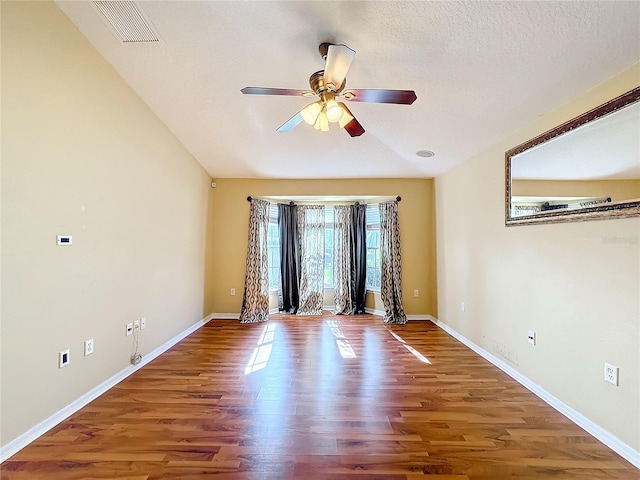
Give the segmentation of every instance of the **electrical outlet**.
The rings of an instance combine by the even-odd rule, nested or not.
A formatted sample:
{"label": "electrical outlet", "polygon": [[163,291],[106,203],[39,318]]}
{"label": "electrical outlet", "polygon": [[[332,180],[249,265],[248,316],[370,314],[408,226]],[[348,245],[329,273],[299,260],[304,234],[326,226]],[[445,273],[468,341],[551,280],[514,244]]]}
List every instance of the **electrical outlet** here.
{"label": "electrical outlet", "polygon": [[614,385],[618,386],[618,375],[619,371],[618,367],[605,363],[604,368],[604,380]]}
{"label": "electrical outlet", "polygon": [[134,332],[138,332],[140,329],[140,321],[139,319],[134,321],[133,328]]}
{"label": "electrical outlet", "polygon": [[66,366],[70,363],[70,351],[71,350],[67,349],[59,352],[59,368],[62,368]]}
{"label": "electrical outlet", "polygon": [[128,323],[126,326],[126,336],[128,336],[132,335],[133,331],[133,323]]}
{"label": "electrical outlet", "polygon": [[86,356],[91,355],[94,351],[94,339],[92,338],[93,339],[89,339],[84,342],[84,355]]}
{"label": "electrical outlet", "polygon": [[528,331],[528,343],[532,345],[536,345],[536,335],[535,331]]}
{"label": "electrical outlet", "polygon": [[419,291],[418,289],[414,289],[413,294],[414,297],[419,297]]}
{"label": "electrical outlet", "polygon": [[465,303],[463,302],[461,302],[460,307],[461,311],[464,312],[465,312]]}
{"label": "electrical outlet", "polygon": [[236,290],[235,288],[231,288],[230,290],[230,294],[231,296],[235,296],[236,294]]}
{"label": "electrical outlet", "polygon": [[146,317],[142,317],[140,320],[140,328],[141,330],[146,328]]}

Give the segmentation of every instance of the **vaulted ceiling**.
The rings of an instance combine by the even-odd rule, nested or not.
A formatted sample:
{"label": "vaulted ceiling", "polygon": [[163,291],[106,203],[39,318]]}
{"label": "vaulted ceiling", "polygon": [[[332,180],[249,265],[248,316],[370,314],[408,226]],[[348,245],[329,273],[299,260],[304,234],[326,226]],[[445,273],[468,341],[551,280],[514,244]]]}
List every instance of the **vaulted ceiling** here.
{"label": "vaulted ceiling", "polygon": [[[434,177],[470,158],[549,111],[573,99],[640,60],[640,2],[634,1],[403,2],[399,1],[165,1],[136,1],[137,7],[160,39],[156,42],[123,42],[115,35],[91,1],[56,1],[60,8],[214,178],[345,178]],[[311,100],[303,97],[244,95],[239,91],[246,86],[256,86],[307,89],[309,76],[324,66],[317,47],[324,40],[347,45],[357,53],[347,77],[347,88],[414,89],[418,98],[412,106],[350,102],[349,107],[367,132],[356,139],[336,127],[321,133],[304,123],[285,134],[275,130]],[[417,156],[415,151],[427,149],[436,153],[431,159]]]}

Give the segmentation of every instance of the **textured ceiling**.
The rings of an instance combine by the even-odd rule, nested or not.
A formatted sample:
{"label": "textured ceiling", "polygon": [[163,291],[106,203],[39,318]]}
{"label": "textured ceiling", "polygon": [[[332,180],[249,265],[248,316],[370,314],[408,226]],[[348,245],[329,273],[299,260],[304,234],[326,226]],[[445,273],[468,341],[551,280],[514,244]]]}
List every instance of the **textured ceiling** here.
{"label": "textured ceiling", "polygon": [[[439,2],[359,1],[355,2],[209,1],[139,1],[139,6],[162,39],[156,43],[121,43],[111,32],[88,1],[59,1],[55,2],[214,178],[234,177],[283,178],[434,177],[473,156],[547,112],[576,97],[640,60],[640,2],[609,1],[573,2]],[[347,88],[415,89],[418,99],[412,106],[354,103],[348,105],[367,132],[361,137],[351,138],[343,131],[318,132],[304,123],[288,133],[276,133],[276,129],[310,101],[301,97],[242,95],[239,90],[247,85],[307,89],[309,76],[324,66],[316,48],[323,40],[344,43],[357,52],[347,78]],[[431,149],[437,154],[431,158],[417,157],[416,150]]]}

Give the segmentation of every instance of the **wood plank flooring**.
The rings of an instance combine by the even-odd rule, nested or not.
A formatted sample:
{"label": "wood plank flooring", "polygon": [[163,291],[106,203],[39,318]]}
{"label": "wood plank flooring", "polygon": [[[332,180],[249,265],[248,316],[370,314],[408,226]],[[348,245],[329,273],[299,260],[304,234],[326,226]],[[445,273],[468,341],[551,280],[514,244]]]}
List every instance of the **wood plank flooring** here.
{"label": "wood plank flooring", "polygon": [[411,322],[403,326],[386,326],[374,315],[303,317],[273,315],[267,324],[242,325],[235,320],[214,320],[84,408],[1,465],[0,477],[5,480],[39,479],[70,480],[115,479],[142,480],[178,479],[289,480],[416,480],[428,477],[435,480],[564,479],[640,479],[639,471],[489,363],[429,322]]}

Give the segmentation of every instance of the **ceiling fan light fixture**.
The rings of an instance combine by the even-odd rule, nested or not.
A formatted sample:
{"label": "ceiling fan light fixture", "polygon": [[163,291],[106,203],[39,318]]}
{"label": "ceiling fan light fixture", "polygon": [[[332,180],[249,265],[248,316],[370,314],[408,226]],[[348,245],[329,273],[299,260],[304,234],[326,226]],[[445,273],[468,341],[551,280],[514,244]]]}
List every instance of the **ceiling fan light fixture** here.
{"label": "ceiling fan light fixture", "polygon": [[338,104],[335,100],[329,100],[326,104],[326,112],[327,118],[329,122],[335,123],[340,121],[344,113],[344,111]]}
{"label": "ceiling fan light fixture", "polygon": [[305,122],[311,125],[315,125],[320,114],[322,109],[321,102],[315,102],[310,104],[309,104],[302,109],[300,113],[302,117]]}
{"label": "ceiling fan light fixture", "polygon": [[341,129],[342,128],[343,128],[353,120],[354,118],[348,110],[344,104],[340,103],[339,106],[343,113],[338,123]]}
{"label": "ceiling fan light fixture", "polygon": [[314,128],[319,131],[329,131],[329,123],[327,118],[325,109],[324,110],[324,107],[318,116],[316,121],[314,125]]}

